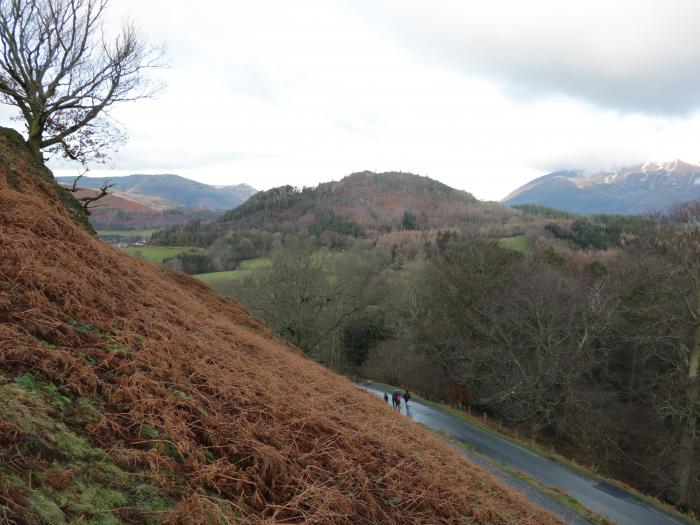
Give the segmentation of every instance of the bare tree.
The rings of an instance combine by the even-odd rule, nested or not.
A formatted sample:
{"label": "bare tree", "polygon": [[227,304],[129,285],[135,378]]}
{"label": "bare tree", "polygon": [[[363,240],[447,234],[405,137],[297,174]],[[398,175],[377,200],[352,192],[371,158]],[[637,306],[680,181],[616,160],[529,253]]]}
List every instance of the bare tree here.
{"label": "bare tree", "polygon": [[104,32],[103,19],[109,0],[0,0],[0,100],[19,109],[27,129],[27,143],[36,157],[42,160],[42,149],[51,153],[61,153],[67,157],[84,163],[89,159],[102,159],[110,146],[123,140],[120,130],[108,117],[108,109],[116,103],[154,96],[163,86],[151,82],[146,74],[147,70],[162,65],[163,51],[148,44],[132,23],[124,23],[116,36],[110,39]]}
{"label": "bare tree", "polygon": [[[116,183],[112,183],[109,179],[103,183],[99,189],[96,188],[97,194],[89,195],[77,198],[84,210],[89,213],[89,210],[94,207],[93,203],[109,195],[112,188],[116,186]],[[84,176],[84,172],[75,177],[71,187],[66,189],[72,193],[76,193],[82,189],[78,185],[79,180]]]}
{"label": "bare tree", "polygon": [[683,506],[690,505],[693,470],[697,466],[698,416],[700,412],[700,200],[678,206],[666,215],[660,216],[642,237],[639,247],[643,252],[631,252],[630,274],[639,276],[630,288],[627,301],[630,316],[636,327],[634,341],[642,351],[648,368],[653,364],[654,373],[647,387],[653,394],[654,406],[660,417],[673,422],[676,434],[675,483],[676,501]]}
{"label": "bare tree", "polygon": [[338,367],[340,363],[339,347],[342,328],[349,322],[368,309],[375,300],[378,288],[375,284],[376,265],[371,259],[347,254],[342,258],[326,251],[315,251],[311,244],[300,241],[290,243],[286,246],[273,252],[271,267],[258,270],[239,284],[235,294],[239,300],[263,318],[284,337],[307,353],[323,359],[330,366]]}

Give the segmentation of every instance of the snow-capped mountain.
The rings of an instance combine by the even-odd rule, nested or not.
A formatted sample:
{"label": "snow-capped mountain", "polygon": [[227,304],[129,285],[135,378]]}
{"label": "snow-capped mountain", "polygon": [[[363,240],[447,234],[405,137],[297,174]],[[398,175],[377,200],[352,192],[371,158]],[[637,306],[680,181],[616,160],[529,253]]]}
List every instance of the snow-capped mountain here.
{"label": "snow-capped mountain", "polygon": [[637,214],[657,210],[664,210],[675,204],[691,200],[700,199],[700,166],[684,162],[677,159],[670,162],[650,162],[612,172],[586,173],[582,171],[558,171],[533,180],[509,194],[502,202],[508,205],[531,203],[583,214],[602,213]]}

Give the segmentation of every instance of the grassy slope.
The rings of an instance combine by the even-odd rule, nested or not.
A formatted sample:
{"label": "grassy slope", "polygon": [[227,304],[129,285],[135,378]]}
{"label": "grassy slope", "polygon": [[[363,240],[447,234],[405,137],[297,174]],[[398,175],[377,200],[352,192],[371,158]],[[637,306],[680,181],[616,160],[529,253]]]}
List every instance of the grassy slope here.
{"label": "grassy slope", "polygon": [[239,280],[251,274],[251,272],[257,269],[269,266],[271,261],[269,258],[258,258],[241,262],[238,269],[234,270],[208,273],[194,275],[192,276],[216,290],[231,283]]}
{"label": "grassy slope", "polygon": [[187,247],[155,246],[130,246],[132,247],[121,248],[124,252],[130,255],[141,257],[151,262],[158,263],[162,263],[166,258],[178,256],[181,253],[192,252],[196,252],[197,248]]}
{"label": "grassy slope", "polygon": [[[219,297],[194,279],[159,268],[106,246],[75,225],[58,202],[52,185],[33,176],[22,154],[0,138],[0,373],[3,377],[0,419],[0,514],[21,523],[125,523],[167,519],[169,523],[292,522],[325,523],[557,523],[552,516],[528,504],[425,430],[418,429],[345,379],[317,365],[275,339],[268,329],[230,300]],[[103,507],[95,505],[95,493],[104,493]],[[38,445],[28,438],[37,434],[43,437]]]}
{"label": "grassy slope", "polygon": [[527,253],[528,249],[528,243],[527,239],[525,235],[516,235],[516,236],[504,238],[500,239],[499,242],[502,247],[517,251],[524,253]]}
{"label": "grassy slope", "polygon": [[99,237],[109,236],[139,237],[148,237],[158,229],[139,229],[137,230],[96,230]]}
{"label": "grassy slope", "polygon": [[[132,520],[148,524],[161,522],[168,510],[174,506],[175,501],[151,481],[152,474],[146,470],[126,471],[115,464],[104,449],[92,446],[86,438],[71,430],[71,426],[97,422],[103,416],[89,399],[67,397],[53,384],[39,383],[31,374],[23,374],[16,377],[14,382],[0,375],[0,419],[3,423],[2,440],[15,461],[32,459],[31,489],[19,468],[10,461],[0,463],[0,478],[4,482],[3,493],[11,495],[14,505],[20,505],[25,509],[27,521],[57,525],[83,520],[85,524],[101,524],[118,523],[113,516],[113,508],[129,508],[125,516]],[[0,496],[0,508],[6,502]],[[7,439],[11,430],[12,441]]]}

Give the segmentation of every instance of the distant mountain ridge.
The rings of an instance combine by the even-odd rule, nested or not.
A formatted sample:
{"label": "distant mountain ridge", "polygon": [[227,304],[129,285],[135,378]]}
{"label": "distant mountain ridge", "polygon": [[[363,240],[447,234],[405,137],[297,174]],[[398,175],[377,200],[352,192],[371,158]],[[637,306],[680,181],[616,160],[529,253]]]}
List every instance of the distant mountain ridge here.
{"label": "distant mountain ridge", "polygon": [[677,159],[670,162],[650,162],[612,172],[586,173],[580,170],[562,171],[554,172],[535,179],[515,190],[500,202],[507,205],[535,204],[582,214],[607,213],[620,214],[640,214],[657,210],[666,210],[675,204],[700,198],[700,167]]}
{"label": "distant mountain ridge", "polygon": [[[79,187],[94,188],[99,188],[108,180],[115,184],[113,191],[124,198],[149,205],[160,209],[181,207],[224,211],[235,207],[246,201],[249,197],[258,191],[246,184],[215,186],[205,184],[176,175],[151,175],[136,174],[127,176],[113,177],[82,177],[79,182]],[[72,184],[74,177],[56,177],[57,182],[64,184]]]}

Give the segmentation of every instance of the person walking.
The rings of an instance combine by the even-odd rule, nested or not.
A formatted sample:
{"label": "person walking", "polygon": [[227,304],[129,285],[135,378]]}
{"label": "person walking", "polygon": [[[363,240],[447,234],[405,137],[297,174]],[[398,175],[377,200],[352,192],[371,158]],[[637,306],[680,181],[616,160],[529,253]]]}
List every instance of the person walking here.
{"label": "person walking", "polygon": [[384,393],[383,397],[385,402],[388,403],[389,401],[389,397],[387,393]]}
{"label": "person walking", "polygon": [[401,400],[401,396],[400,392],[393,392],[392,397],[392,403],[394,407],[400,410]]}
{"label": "person walking", "polygon": [[403,398],[406,406],[408,410],[408,405],[409,401],[411,398],[411,396],[407,388],[404,394],[403,393]]}

